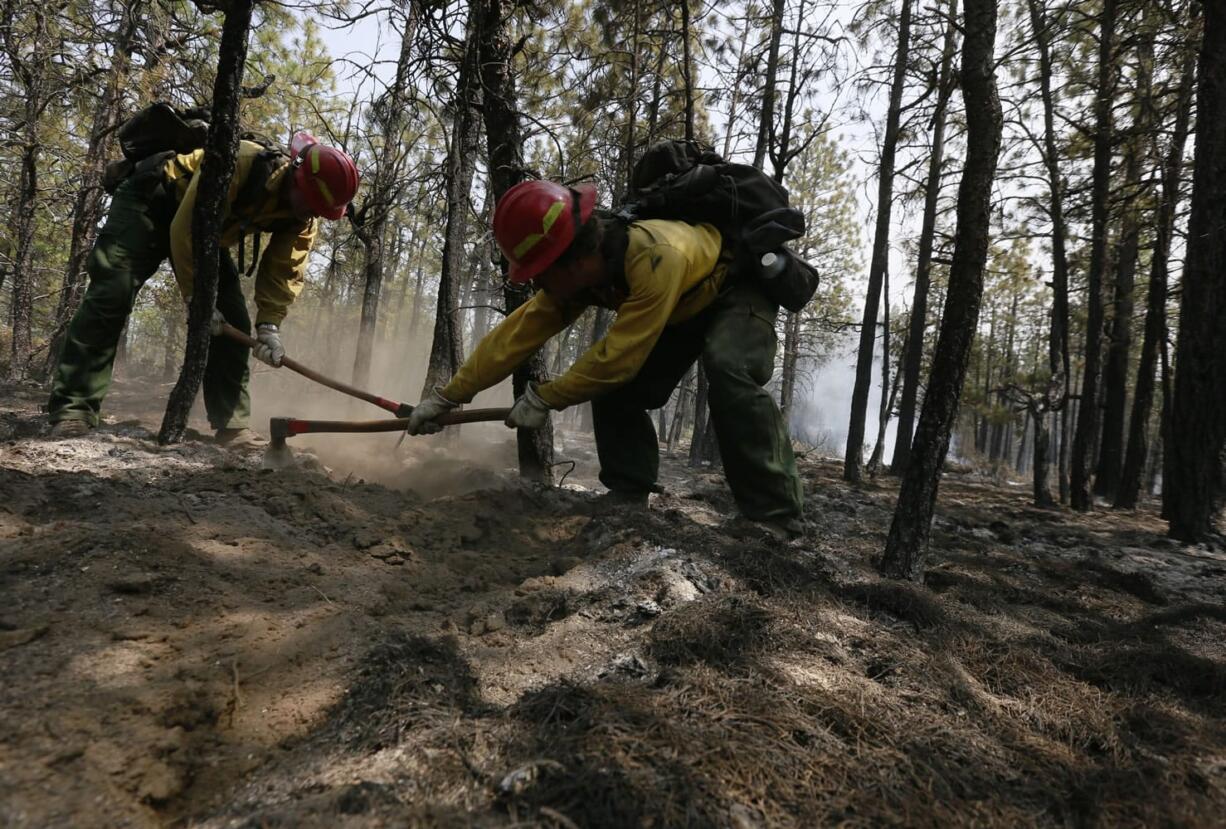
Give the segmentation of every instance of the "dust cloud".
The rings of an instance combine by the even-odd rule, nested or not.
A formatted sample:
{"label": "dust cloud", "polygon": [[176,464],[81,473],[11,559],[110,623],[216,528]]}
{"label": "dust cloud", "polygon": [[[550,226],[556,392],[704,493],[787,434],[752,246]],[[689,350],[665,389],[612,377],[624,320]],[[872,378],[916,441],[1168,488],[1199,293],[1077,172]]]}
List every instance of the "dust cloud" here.
{"label": "dust cloud", "polygon": [[[516,462],[515,433],[498,423],[452,427],[435,436],[404,437],[398,432],[355,435],[337,434],[304,435],[290,440],[289,445],[297,455],[308,449],[340,479],[360,479],[414,492],[428,498],[465,493],[506,483],[513,475]],[[267,435],[269,417],[342,420],[380,420],[395,416],[374,406],[319,385],[287,369],[275,369],[252,360],[252,427]],[[327,313],[314,309],[292,310],[281,329],[287,354],[320,373],[348,383],[352,379],[359,323],[354,312]],[[415,405],[420,398],[431,346],[432,323],[424,318],[414,337],[405,332],[409,321],[392,319],[380,326],[372,356],[370,380],[361,387],[386,398]],[[509,381],[481,394],[472,405],[476,407],[511,405],[512,394]]]}

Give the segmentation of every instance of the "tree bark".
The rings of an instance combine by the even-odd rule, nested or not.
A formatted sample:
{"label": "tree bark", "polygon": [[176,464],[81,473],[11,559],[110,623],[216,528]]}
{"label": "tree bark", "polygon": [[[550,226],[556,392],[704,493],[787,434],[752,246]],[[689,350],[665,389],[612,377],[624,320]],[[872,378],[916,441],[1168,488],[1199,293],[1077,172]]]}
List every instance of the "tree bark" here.
{"label": "tree bark", "polygon": [[1078,511],[1088,511],[1092,506],[1090,469],[1100,428],[1099,378],[1104,320],[1103,279],[1107,262],[1108,202],[1112,155],[1113,125],[1112,111],[1115,70],[1115,30],[1118,0],[1104,0],[1100,17],[1098,81],[1095,102],[1094,158],[1091,199],[1091,239],[1088,275],[1087,317],[1084,370],[1080,402],[1072,449],[1070,490],[1071,506]]}
{"label": "tree bark", "polygon": [[[1028,0],[1029,12],[1039,58],[1039,82],[1044,114],[1043,156],[1048,186],[1048,213],[1051,224],[1053,298],[1050,333],[1048,340],[1048,366],[1052,386],[1063,390],[1062,395],[1049,406],[1060,420],[1058,471],[1061,502],[1068,501],[1068,467],[1067,412],[1072,378],[1069,351],[1068,263],[1066,249],[1067,230],[1063,212],[1064,194],[1056,140],[1049,18],[1040,0]],[[1046,481],[1035,481],[1035,493],[1048,491]],[[1047,466],[1035,463],[1035,475],[1046,474]]]}
{"label": "tree bark", "polygon": [[896,431],[896,440],[891,462],[891,475],[902,475],[909,461],[927,324],[927,304],[931,281],[931,268],[935,237],[936,217],[941,184],[944,149],[944,139],[948,100],[952,93],[953,59],[956,43],[957,0],[950,0],[949,19],[943,49],[938,85],[938,99],[932,121],[932,144],[925,188],[925,203],[919,241],[914,291],[902,370],[902,387]]}
{"label": "tree bark", "polygon": [[162,445],[177,443],[182,439],[190,410],[199,390],[206,363],[210,337],[209,325],[216,303],[220,254],[219,237],[227,203],[229,186],[234,172],[239,140],[238,111],[254,0],[231,0],[227,7],[221,33],[209,131],[207,135],[192,223],[194,279],[192,299],[189,308],[186,353],[180,376],[170,395],[157,440]]}
{"label": "tree bark", "polygon": [[[766,64],[763,70],[763,89],[760,119],[753,163],[754,167],[762,170],[774,135],[774,114],[780,46],[783,29],[783,19],[785,8],[784,0],[773,0],[770,32]],[[903,0],[908,4],[910,0]]]}
{"label": "tree bark", "polygon": [[[355,220],[356,233],[365,250],[363,293],[353,375],[353,384],[364,387],[368,383],[385,271],[385,239],[388,221],[398,193],[397,183],[404,151],[401,138],[405,116],[405,95],[411,66],[416,4],[408,3],[403,21],[403,31],[395,75],[390,85],[371,106],[372,120],[381,134],[382,144],[364,203]],[[471,121],[472,115],[457,118],[457,124]]]}
{"label": "tree bark", "polygon": [[1140,248],[1141,203],[1147,200],[1149,187],[1142,183],[1142,164],[1151,135],[1156,126],[1152,103],[1153,51],[1152,21],[1143,19],[1138,40],[1134,116],[1126,147],[1124,195],[1126,200],[1115,260],[1116,275],[1112,305],[1113,309],[1103,380],[1104,407],[1102,433],[1094,485],[1095,494],[1105,498],[1117,498],[1123,462],[1129,361],[1132,349],[1135,278]]}
{"label": "tree bark", "polygon": [[785,336],[780,388],[780,408],[785,423],[789,422],[792,409],[794,404],[799,356],[801,313],[787,312],[784,324]]}
{"label": "tree bark", "polygon": [[1137,505],[1148,452],[1149,423],[1151,414],[1160,346],[1167,336],[1166,309],[1168,286],[1168,263],[1178,204],[1184,149],[1189,130],[1191,104],[1195,86],[1195,54],[1190,49],[1181,74],[1174,129],[1162,170],[1162,193],[1156,216],[1156,233],[1150,268],[1145,326],[1134,392],[1127,447],[1120,483],[1113,507],[1121,509],[1133,509]]}
{"label": "tree bark", "polygon": [[1226,315],[1226,4],[1207,2],[1204,6],[1204,32],[1199,61],[1193,184],[1180,308],[1179,333],[1176,347],[1174,393],[1170,416],[1166,488],[1171,537],[1188,542],[1200,542],[1212,533],[1222,487],[1222,450],[1226,435],[1226,330],[1223,320]]}
{"label": "tree bark", "polygon": [[[484,118],[490,174],[490,186],[495,203],[513,185],[525,179],[523,159],[523,132],[517,105],[515,79],[511,69],[513,47],[506,30],[505,17],[512,8],[501,0],[474,0],[481,3],[481,14],[476,17],[479,26],[478,47]],[[517,444],[520,475],[528,479],[548,483],[553,482],[553,424],[550,420],[543,428],[535,430],[518,429]],[[513,376],[513,388],[516,396],[522,395],[530,382],[540,382],[547,378],[543,351],[539,351],[516,370]],[[507,284],[503,292],[508,314],[528,299],[526,292]]]}
{"label": "tree bark", "polygon": [[[453,102],[453,123],[446,164],[446,214],[441,268],[431,349],[422,393],[423,397],[448,381],[463,362],[461,318],[459,310],[460,280],[464,267],[464,246],[469,230],[469,200],[474,172],[479,134],[474,107],[478,66],[476,35],[471,33],[465,42],[458,72]],[[481,11],[478,1],[474,0],[469,21],[475,20]]]}
{"label": "tree bark", "polygon": [[996,0],[965,0],[961,82],[965,104],[967,131],[966,160],[958,198],[956,235],[945,306],[930,379],[912,447],[911,459],[904,477],[880,568],[885,577],[920,579],[943,464],[957,412],[978,319],[990,230],[991,189],[1001,142],[1002,112],[994,77],[994,46],[996,27]]}
{"label": "tree bark", "polygon": [[905,84],[905,73],[909,51],[911,15],[911,0],[902,0],[899,28],[899,35],[878,179],[876,226],[861,330],[844,463],[844,479],[853,482],[860,482],[862,475],[864,439],[869,392],[872,382],[872,367],[883,275],[888,264],[895,158],[899,134],[902,95]]}

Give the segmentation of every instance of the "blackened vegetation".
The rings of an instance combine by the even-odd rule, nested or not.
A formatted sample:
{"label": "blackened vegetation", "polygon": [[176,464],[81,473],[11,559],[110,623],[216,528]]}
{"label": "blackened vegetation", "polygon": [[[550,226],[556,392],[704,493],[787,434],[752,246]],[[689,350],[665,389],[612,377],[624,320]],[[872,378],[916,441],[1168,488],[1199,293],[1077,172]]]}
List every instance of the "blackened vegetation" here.
{"label": "blackened vegetation", "polygon": [[[668,540],[690,552],[694,566],[709,576],[693,600],[662,604],[659,615],[632,628],[634,672],[579,669],[532,687],[504,708],[483,700],[482,660],[513,661],[517,654],[478,639],[391,634],[362,660],[357,679],[318,736],[357,770],[367,759],[383,773],[301,792],[276,813],[285,825],[302,825],[303,809],[322,826],[329,815],[360,816],[359,825],[722,826],[1215,825],[1226,800],[1220,757],[1226,741],[1225,605],[1179,598],[1169,584],[1113,565],[1108,542],[1074,519],[1004,509],[1002,503],[976,502],[957,481],[947,486],[964,505],[941,515],[937,541],[952,550],[920,585],[876,578],[871,567],[880,541],[859,526],[879,526],[890,505],[831,485],[804,541],[793,545],[746,544],[670,514],[601,519],[620,549]],[[507,600],[506,620],[532,638],[583,618],[592,597],[556,587]],[[855,499],[854,515],[834,508]]]}

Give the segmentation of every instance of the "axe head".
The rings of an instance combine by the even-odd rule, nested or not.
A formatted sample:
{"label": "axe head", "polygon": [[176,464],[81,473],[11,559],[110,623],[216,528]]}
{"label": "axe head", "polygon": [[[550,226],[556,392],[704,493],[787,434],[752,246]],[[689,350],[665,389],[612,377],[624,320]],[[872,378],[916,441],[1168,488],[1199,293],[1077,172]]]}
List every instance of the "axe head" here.
{"label": "axe head", "polygon": [[272,417],[270,421],[270,443],[263,456],[262,467],[268,469],[283,469],[293,465],[293,455],[287,444],[287,438],[292,434],[289,428],[289,418],[279,417]]}

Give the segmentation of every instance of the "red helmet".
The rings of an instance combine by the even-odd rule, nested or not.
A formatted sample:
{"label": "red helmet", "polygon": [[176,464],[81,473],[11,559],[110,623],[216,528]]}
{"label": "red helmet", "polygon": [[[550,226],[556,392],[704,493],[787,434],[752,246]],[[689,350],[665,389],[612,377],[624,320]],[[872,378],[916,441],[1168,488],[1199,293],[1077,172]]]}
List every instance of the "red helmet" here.
{"label": "red helmet", "polygon": [[344,152],[318,143],[308,133],[297,133],[290,144],[295,159],[294,182],[308,207],[315,215],[334,220],[341,218],[345,213],[346,207],[355,196],[359,185],[359,174],[355,164]]}
{"label": "red helmet", "polygon": [[509,188],[496,205],[493,221],[493,230],[496,242],[510,264],[508,277],[512,282],[525,283],[539,275],[557,260],[573,241],[577,232],[590,218],[596,202],[596,191],[593,185],[582,185],[572,188],[548,181],[526,181]]}

